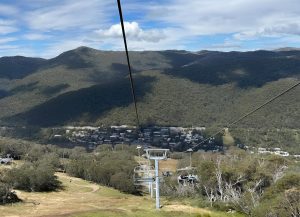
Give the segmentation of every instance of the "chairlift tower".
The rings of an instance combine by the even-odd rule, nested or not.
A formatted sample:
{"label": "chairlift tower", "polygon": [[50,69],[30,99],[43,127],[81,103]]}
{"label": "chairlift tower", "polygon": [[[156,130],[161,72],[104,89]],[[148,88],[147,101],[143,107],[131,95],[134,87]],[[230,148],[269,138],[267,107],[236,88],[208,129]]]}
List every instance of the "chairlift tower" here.
{"label": "chairlift tower", "polygon": [[[139,144],[136,149],[138,150],[138,157],[137,161],[139,165],[134,168],[133,178],[134,182],[134,185],[146,187],[148,187],[149,194],[151,195],[151,199],[153,196],[153,182],[155,182],[155,172],[154,167],[151,166],[150,159],[147,158],[147,160],[146,162],[142,160],[141,160],[141,153],[140,151],[142,148]],[[142,156],[147,157],[146,155],[147,154],[143,155]]]}
{"label": "chairlift tower", "polygon": [[159,185],[159,160],[163,160],[167,159],[167,154],[169,151],[169,149],[146,149],[146,155],[149,160],[154,160],[155,162],[155,174],[156,192],[156,209],[160,209],[160,202]]}
{"label": "chairlift tower", "polygon": [[188,148],[190,149],[186,150],[187,154],[188,152],[190,156],[189,155],[190,159],[190,163],[189,167],[192,168],[192,157],[193,149],[192,148]]}
{"label": "chairlift tower", "polygon": [[138,157],[139,164],[141,164],[140,161],[141,156],[140,155],[140,151],[142,147],[139,145],[135,148],[138,150],[138,155],[139,159]]}

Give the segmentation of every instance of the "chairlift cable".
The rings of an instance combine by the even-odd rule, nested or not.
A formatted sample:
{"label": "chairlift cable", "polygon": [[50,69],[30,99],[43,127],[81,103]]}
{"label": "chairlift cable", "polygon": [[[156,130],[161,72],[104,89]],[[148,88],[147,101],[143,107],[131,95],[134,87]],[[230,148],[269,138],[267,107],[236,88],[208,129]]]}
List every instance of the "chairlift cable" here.
{"label": "chairlift cable", "polygon": [[131,90],[134,103],[136,118],[137,128],[140,128],[140,124],[138,112],[137,105],[137,99],[135,91],[134,83],[133,79],[131,66],[129,56],[129,52],[128,52],[126,36],[125,31],[124,22],[123,17],[121,4],[120,0],[117,0],[119,13],[120,20],[122,31],[122,33],[124,44],[125,49],[126,53],[127,62],[129,74],[129,77],[131,86]]}
{"label": "chairlift cable", "polygon": [[[123,18],[121,4],[120,0],[117,0],[121,25],[122,29],[122,32],[124,43],[126,54],[128,67],[130,80],[132,93],[135,109],[137,125],[137,127],[140,127],[140,123],[139,118],[137,107],[137,103],[133,80],[132,73],[129,56],[125,31]],[[300,85],[300,82],[299,82],[284,91],[279,94],[268,100],[264,103],[253,110],[245,114],[236,120],[228,124],[227,127],[229,127],[236,124],[249,116],[253,114],[267,105],[290,91]],[[194,147],[194,148],[197,147],[222,132],[223,132],[223,128],[217,132]]]}
{"label": "chairlift cable", "polygon": [[[225,126],[228,127],[229,127],[236,124],[254,113],[264,107],[278,98],[282,96],[295,88],[300,85],[300,82],[299,82],[295,84],[277,95],[268,100],[264,103],[259,106],[251,111],[243,115],[239,118],[236,120],[232,122]],[[219,134],[223,132],[224,129],[222,129],[220,130],[211,136],[204,140],[200,143],[198,144],[194,147],[192,148],[195,148],[211,139]]]}

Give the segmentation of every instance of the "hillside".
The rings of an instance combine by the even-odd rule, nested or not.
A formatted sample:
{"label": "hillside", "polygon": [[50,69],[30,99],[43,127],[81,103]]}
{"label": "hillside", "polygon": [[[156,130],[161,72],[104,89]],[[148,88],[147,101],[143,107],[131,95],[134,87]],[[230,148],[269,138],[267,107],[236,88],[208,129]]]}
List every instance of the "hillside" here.
{"label": "hillside", "polygon": [[153,217],[151,216],[168,217],[172,216],[175,217],[202,216],[202,215],[214,217],[231,216],[241,217],[244,215],[238,214],[229,214],[220,212],[216,212],[206,209],[199,208],[186,205],[180,205],[175,202],[170,202],[165,199],[162,201],[165,205],[160,212],[155,211],[155,200],[151,199],[150,196],[134,196],[129,194],[125,194],[111,188],[102,186],[77,178],[68,176],[62,173],[57,173],[58,178],[63,184],[64,188],[62,191],[52,192],[33,192],[17,191],[18,196],[23,200],[23,202],[5,206],[0,206],[1,216],[5,217],[9,217],[13,216],[17,217],[21,216],[23,217],[54,216],[79,217],[102,216],[109,217],[113,216],[117,217],[130,216],[138,216]]}
{"label": "hillside", "polygon": [[[202,51],[194,53],[185,51],[135,52],[130,53],[134,70],[135,84],[137,89],[138,103],[141,119],[144,124],[152,124],[190,126],[190,125],[223,126],[295,83],[300,76],[300,51],[291,50],[283,51],[225,52]],[[85,47],[81,47],[74,50],[68,51],[52,59],[47,60],[21,57],[4,57],[0,59],[0,117],[2,124],[19,124],[41,126],[53,126],[71,124],[134,124],[133,106],[127,72],[126,60],[123,52],[101,51]],[[299,128],[300,107],[299,87],[243,122],[238,125],[242,127],[275,128]]]}
{"label": "hillside", "polygon": [[16,56],[14,57],[4,57],[0,58],[0,70],[1,68],[0,78],[15,79],[19,79],[23,78],[32,73],[33,73],[38,70],[40,66],[42,66],[46,61],[45,59],[39,58],[29,58],[20,56]]}

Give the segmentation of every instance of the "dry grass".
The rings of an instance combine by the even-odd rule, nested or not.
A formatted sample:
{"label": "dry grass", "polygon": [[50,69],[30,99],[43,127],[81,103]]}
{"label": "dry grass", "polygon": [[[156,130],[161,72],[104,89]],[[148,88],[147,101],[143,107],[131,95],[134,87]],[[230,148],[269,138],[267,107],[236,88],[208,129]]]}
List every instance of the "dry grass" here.
{"label": "dry grass", "polygon": [[159,167],[160,171],[169,171],[176,172],[177,168],[177,166],[178,160],[174,159],[167,159],[169,160],[161,161],[159,163]]}
{"label": "dry grass", "polygon": [[[160,172],[165,171],[169,171],[176,172],[178,160],[174,159],[170,159],[170,158],[166,160],[163,160],[159,161],[159,168]],[[135,155],[135,159],[138,163],[143,164],[148,164],[148,160],[144,158],[136,156]],[[154,161],[152,161],[152,165],[154,168]]]}
{"label": "dry grass", "polygon": [[12,163],[7,165],[3,164],[0,165],[0,171],[3,170],[9,169],[20,166],[21,165],[25,162],[24,161],[18,160],[16,161],[12,161]]}
{"label": "dry grass", "polygon": [[111,217],[136,216],[143,216],[147,217],[158,216],[167,216],[174,217],[178,216],[182,217],[189,216],[209,216],[213,217],[222,216],[228,216],[216,214],[210,211],[198,208],[193,208],[187,205],[175,204],[164,199],[161,204],[169,204],[162,208],[162,210],[158,212],[154,210],[155,203],[154,200],[148,197],[135,196],[122,193],[116,190],[85,181],[81,179],[70,177],[62,173],[56,173],[66,189],[57,192],[41,193],[32,193],[20,191],[17,191],[18,196],[25,202],[4,206],[0,206],[0,217],[40,217],[69,216],[92,217],[107,216]]}
{"label": "dry grass", "polygon": [[13,206],[6,206],[0,207],[1,216],[15,216],[13,217],[22,216],[56,216],[69,214],[73,213],[91,211],[99,209],[115,208],[119,208],[118,204],[122,204],[124,202],[130,197],[129,201],[136,197],[123,194],[113,189],[104,187],[76,178],[70,177],[61,173],[57,173],[58,177],[62,181],[65,188],[63,191],[44,193],[32,193],[20,191],[17,191],[18,196],[25,202],[11,205]]}

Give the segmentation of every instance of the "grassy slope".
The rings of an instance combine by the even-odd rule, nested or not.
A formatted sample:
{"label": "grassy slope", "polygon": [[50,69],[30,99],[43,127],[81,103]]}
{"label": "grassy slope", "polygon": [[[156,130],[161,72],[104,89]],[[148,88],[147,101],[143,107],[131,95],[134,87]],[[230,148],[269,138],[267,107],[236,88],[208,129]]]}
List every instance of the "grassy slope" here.
{"label": "grassy slope", "polygon": [[80,217],[107,216],[111,217],[136,216],[143,216],[147,217],[158,216],[170,216],[174,217],[178,216],[209,216],[213,217],[230,216],[234,217],[240,215],[228,215],[224,213],[220,213],[198,208],[191,207],[187,205],[177,204],[173,204],[165,199],[161,202],[165,205],[158,213],[154,208],[155,202],[147,196],[142,197],[124,194],[116,190],[94,184],[80,179],[67,176],[64,174],[57,174],[65,187],[65,190],[57,192],[45,193],[31,193],[18,191],[18,196],[24,200],[24,203],[13,204],[13,205],[0,206],[0,212],[2,217],[16,217],[20,216],[24,217],[49,216],[72,216]]}

